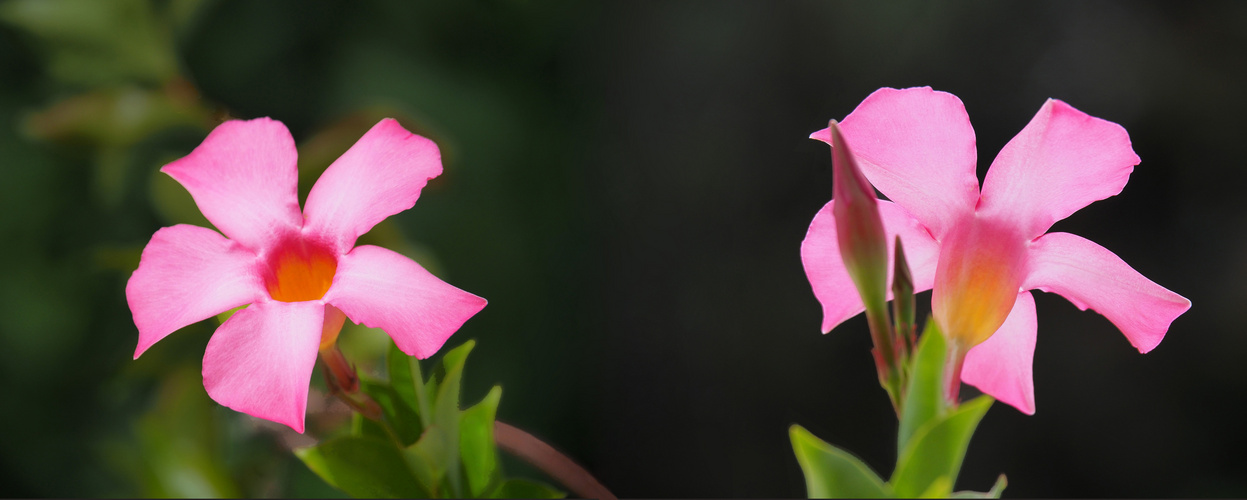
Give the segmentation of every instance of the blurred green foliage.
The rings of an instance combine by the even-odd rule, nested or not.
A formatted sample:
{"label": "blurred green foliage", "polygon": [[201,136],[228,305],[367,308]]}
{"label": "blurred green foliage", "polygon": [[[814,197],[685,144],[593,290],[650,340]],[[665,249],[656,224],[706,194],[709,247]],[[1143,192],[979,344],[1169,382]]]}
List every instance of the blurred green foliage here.
{"label": "blurred green foliage", "polygon": [[[381,117],[396,117],[408,129],[434,138],[441,146],[447,173],[427,186],[423,205],[438,205],[420,223],[433,238],[450,240],[463,234],[461,222],[506,200],[481,204],[505,179],[467,176],[463,187],[485,184],[469,201],[436,200],[461,167],[460,138],[484,127],[519,130],[515,107],[529,105],[532,90],[490,85],[492,78],[464,77],[488,67],[461,59],[439,60],[416,44],[394,52],[365,37],[350,37],[337,61],[352,85],[382,85],[381,91],[352,88],[316,103],[298,99],[299,113],[265,107],[254,88],[229,95],[230,78],[254,77],[275,60],[291,57],[289,43],[312,34],[283,33],[282,21],[250,34],[259,45],[231,46],[234,10],[253,10],[238,17],[252,23],[305,6],[297,2],[254,4],[192,0],[9,0],[0,4],[0,115],[8,119],[0,131],[4,183],[0,183],[2,258],[18,264],[0,280],[0,311],[8,316],[0,340],[4,379],[38,381],[19,385],[15,397],[28,402],[21,411],[0,411],[0,426],[25,432],[5,432],[0,450],[0,490],[7,496],[338,496],[337,492],[295,459],[290,449],[315,443],[315,437],[344,425],[342,410],[323,397],[323,384],[314,376],[310,413],[307,437],[223,409],[206,397],[197,371],[205,342],[218,321],[186,327],[139,360],[129,360],[135,333],[124,301],[124,285],[151,233],[158,227],[184,223],[210,227],[187,192],[158,168],[190,151],[213,126],[227,118],[269,115],[286,122],[298,137],[301,202],[322,171]],[[456,488],[429,492],[485,495],[485,487],[504,492],[549,495],[540,483],[503,481],[492,449],[492,421],[501,392],[495,387],[481,404],[465,410],[463,471],[428,471]],[[409,18],[423,20],[422,36],[437,45],[461,37],[433,17],[506,17],[516,6],[400,5],[380,3],[356,14],[359,19]],[[389,340],[382,331],[348,323],[341,338],[343,350],[366,373],[384,372]],[[400,251],[441,276],[447,271],[426,244],[408,238],[401,224],[391,217],[359,240]],[[454,382],[432,408],[448,408],[458,420],[459,375]],[[546,44],[557,29],[515,33],[528,49]],[[498,233],[452,244],[446,251],[467,253],[482,240],[505,241],[505,226]],[[459,431],[443,447],[427,442],[407,455],[458,449]],[[296,95],[315,81],[264,86],[265,91]],[[498,133],[488,141],[521,146],[524,134]],[[322,6],[309,8],[321,24],[339,19]],[[390,384],[370,378],[367,387],[383,392]],[[390,410],[408,405],[394,398]],[[511,240],[526,238],[512,227]],[[472,163],[488,165],[488,156]]]}
{"label": "blurred green foliage", "polygon": [[172,32],[190,17],[200,2],[196,0],[171,2],[158,12],[157,3],[146,0],[113,0],[102,2],[87,0],[11,0],[0,7],[0,20],[21,28],[38,40],[38,49],[45,59],[50,76],[59,82],[69,85],[89,87],[121,85],[134,83],[159,84],[171,80],[178,72],[178,64],[172,41]]}
{"label": "blurred green foliage", "polygon": [[495,385],[481,402],[460,411],[460,388],[467,356],[476,344],[472,340],[444,353],[429,379],[424,379],[419,360],[408,356],[391,343],[387,360],[390,380],[361,379],[361,390],[382,406],[382,418],[376,422],[355,413],[351,432],[333,437],[313,446],[296,449],[295,454],[328,483],[355,497],[434,498],[506,498],[522,493],[533,498],[562,498],[563,493],[536,482],[505,477],[498,461],[493,432],[495,417],[502,392],[501,387]]}

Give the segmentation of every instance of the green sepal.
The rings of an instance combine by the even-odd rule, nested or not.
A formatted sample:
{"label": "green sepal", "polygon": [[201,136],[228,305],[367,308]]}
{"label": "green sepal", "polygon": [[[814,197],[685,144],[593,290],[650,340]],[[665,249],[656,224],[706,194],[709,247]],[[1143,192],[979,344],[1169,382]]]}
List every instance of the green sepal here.
{"label": "green sepal", "polygon": [[417,498],[428,498],[428,494],[417,479],[399,451],[391,442],[368,436],[343,436],[328,440],[312,447],[295,449],[294,453],[315,473],[329,484],[354,497]]}
{"label": "green sepal", "polygon": [[471,495],[479,498],[489,488],[498,471],[497,462],[497,448],[494,437],[494,425],[497,409],[503,389],[499,386],[494,386],[482,401],[462,412],[460,423],[460,452]]}
{"label": "green sepal", "polygon": [[799,425],[794,424],[790,428],[790,437],[795,454],[805,477],[808,498],[887,498],[896,496],[890,487],[866,464],[848,452],[829,444],[815,436]]}
{"label": "green sepal", "polygon": [[566,493],[540,482],[525,479],[513,478],[501,482],[486,498],[504,499],[511,498],[544,499],[558,499],[566,497]]}
{"label": "green sepal", "polygon": [[948,411],[949,405],[944,393],[944,367],[947,354],[947,343],[940,330],[934,321],[929,319],[916,351],[913,355],[909,379],[898,430],[897,449],[897,456],[901,457],[915,433],[919,428]]}
{"label": "green sepal", "polygon": [[890,484],[898,497],[916,497],[927,493],[932,484],[943,476],[951,479],[948,483],[949,491],[958,474],[969,442],[979,422],[995,400],[985,395],[966,403],[942,417],[937,417],[918,428],[901,456]]}

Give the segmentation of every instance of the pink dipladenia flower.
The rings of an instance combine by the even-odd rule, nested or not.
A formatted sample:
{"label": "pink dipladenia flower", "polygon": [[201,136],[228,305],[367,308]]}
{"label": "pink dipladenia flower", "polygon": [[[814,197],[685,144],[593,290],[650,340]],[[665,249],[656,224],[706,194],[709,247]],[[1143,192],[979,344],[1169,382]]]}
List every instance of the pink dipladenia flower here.
{"label": "pink dipladenia flower", "polygon": [[355,246],[355,239],[389,216],[412,207],[428,180],[442,173],[439,149],[432,141],[407,131],[391,118],[380,121],[325,171],[312,189],[301,212],[297,196],[296,146],[286,127],[276,120],[264,118],[222,123],[192,153],[160,169],[184,185],[203,213],[222,233],[189,224],[159,229],[144,249],[139,266],[127,283],[126,296],[139,332],[136,359],[153,344],[180,328],[246,304],[215,331],[207,346],[203,362],[204,386],[216,402],[253,416],[283,423],[302,433],[311,374],[322,342],[331,346],[345,318],[386,331],[404,353],[427,359],[469,318],[486,306],[486,300],[448,285],[402,254],[374,246]]}
{"label": "pink dipladenia flower", "polygon": [[[916,292],[933,288],[932,312],[950,340],[965,353],[962,380],[1030,415],[1035,412],[1032,367],[1037,325],[1031,289],[1058,293],[1082,309],[1091,308],[1107,317],[1141,353],[1151,351],[1163,338],[1173,320],[1189,309],[1191,302],[1142,276],[1110,251],[1086,239],[1067,233],[1046,233],[1052,224],[1091,203],[1120,193],[1138,159],[1122,126],[1082,113],[1060,100],[1049,99],[1025,128],[1004,147],[991,166],[980,190],[976,172],[975,136],[962,102],[954,95],[924,87],[899,90],[885,87],[871,94],[839,125],[866,178],[892,202],[880,201],[879,206],[889,244],[898,236],[903,240]],[[802,261],[824,313],[823,332],[864,310],[860,298],[841,261],[832,201],[817,214],[802,245]],[[823,128],[810,137],[830,143],[829,131]]]}

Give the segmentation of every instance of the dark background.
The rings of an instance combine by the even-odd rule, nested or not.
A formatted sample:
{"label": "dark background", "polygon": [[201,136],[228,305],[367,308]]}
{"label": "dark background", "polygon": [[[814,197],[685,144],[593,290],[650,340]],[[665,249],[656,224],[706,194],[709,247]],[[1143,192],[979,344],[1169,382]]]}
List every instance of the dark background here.
{"label": "dark background", "polygon": [[[389,240],[451,283],[491,301],[447,345],[478,339],[467,373],[465,400],[476,401],[496,382],[505,388],[499,418],[536,433],[574,457],[621,497],[803,497],[805,487],[786,434],[794,422],[855,453],[886,477],[894,461],[895,419],[874,374],[865,322],[860,316],[820,336],[820,311],[800,264],[799,247],[814,213],[832,196],[828,147],[805,136],[846,115],[877,87],[931,86],[962,98],[977,133],[980,179],[995,154],[1051,96],[1127,128],[1141,161],[1121,195],[1089,206],[1052,229],[1080,234],[1112,250],[1141,273],[1194,302],[1154,352],[1140,356],[1107,320],[1051,294],[1036,293],[1040,329],[1034,369],[1038,413],[1029,417],[999,403],[987,414],[970,446],[958,488],[986,490],[1000,472],[1010,478],[1006,496],[1158,497],[1247,496],[1245,444],[1247,229],[1242,152],[1247,129],[1247,4],[1239,2],[908,2],[568,1],[350,2],[130,1],[117,17],[82,12],[85,2],[58,0],[45,13],[26,1],[0,2],[0,372],[6,390],[0,408],[0,496],[213,495],[334,495],[290,456],[284,434],[210,402],[198,378],[199,359],[216,323],[210,320],[173,335],[133,362],[136,335],[123,291],[139,251],[157,228],[196,217],[154,171],[191,150],[219,118],[270,116],[287,124],[301,147],[301,168],[321,168],[381,116],[392,115],[441,144],[446,168],[413,209],[391,218]],[[150,111],[145,91],[188,107],[145,129],[125,120]],[[356,328],[359,347],[349,352],[367,370],[378,336]]]}

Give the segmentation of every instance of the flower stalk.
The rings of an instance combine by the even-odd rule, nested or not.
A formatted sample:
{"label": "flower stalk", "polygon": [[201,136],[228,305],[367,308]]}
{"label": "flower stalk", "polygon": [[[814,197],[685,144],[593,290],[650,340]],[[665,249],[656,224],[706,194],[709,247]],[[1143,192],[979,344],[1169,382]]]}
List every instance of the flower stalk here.
{"label": "flower stalk", "polygon": [[328,346],[320,348],[320,360],[326,380],[326,384],[331,394],[337,397],[365,417],[375,421],[381,421],[382,411],[379,405],[366,394],[360,391],[359,379],[355,366],[347,361],[336,342],[332,342]]}
{"label": "flower stalk", "polygon": [[601,500],[617,500],[617,497],[604,486],[584,468],[550,445],[522,430],[501,421],[494,421],[494,433],[496,444],[502,449],[522,459],[546,473],[570,490],[575,496],[583,498],[595,498]]}
{"label": "flower stalk", "polygon": [[956,339],[949,339],[945,366],[943,371],[944,379],[944,386],[946,389],[946,396],[948,404],[953,407],[957,406],[959,402],[959,392],[961,384],[961,374],[963,370],[966,355],[969,349],[964,343]]}

